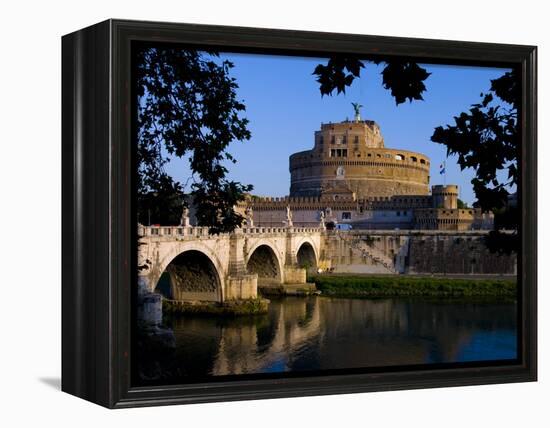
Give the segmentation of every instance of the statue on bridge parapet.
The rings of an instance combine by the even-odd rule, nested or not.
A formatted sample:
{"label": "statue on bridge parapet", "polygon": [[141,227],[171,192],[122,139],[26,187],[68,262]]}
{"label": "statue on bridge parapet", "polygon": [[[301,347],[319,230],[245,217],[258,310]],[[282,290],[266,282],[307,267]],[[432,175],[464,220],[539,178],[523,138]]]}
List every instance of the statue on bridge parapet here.
{"label": "statue on bridge parapet", "polygon": [[285,223],[286,227],[293,227],[292,214],[291,210],[289,205],[287,205],[286,210],[286,221]]}
{"label": "statue on bridge parapet", "polygon": [[182,211],[182,213],[180,221],[180,226],[187,227],[191,226],[190,225],[189,208],[185,205],[184,204]]}
{"label": "statue on bridge parapet", "polygon": [[245,210],[245,223],[247,227],[253,227],[253,210],[251,206],[247,206],[247,207]]}
{"label": "statue on bridge parapet", "polygon": [[319,215],[320,219],[320,223],[319,226],[322,230],[326,230],[325,215],[325,214],[324,210],[320,210]]}

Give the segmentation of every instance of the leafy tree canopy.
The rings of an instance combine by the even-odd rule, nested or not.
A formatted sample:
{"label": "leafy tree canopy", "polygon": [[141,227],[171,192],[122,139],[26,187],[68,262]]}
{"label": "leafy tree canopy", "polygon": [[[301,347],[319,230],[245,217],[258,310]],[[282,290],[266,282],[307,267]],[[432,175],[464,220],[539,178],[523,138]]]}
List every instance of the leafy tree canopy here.
{"label": "leafy tree canopy", "polygon": [[137,154],[137,165],[138,214],[141,222],[148,222],[153,208],[153,222],[173,222],[179,217],[174,213],[182,209],[184,186],[170,177],[164,168],[172,156],[180,158],[188,155],[192,174],[191,195],[195,206],[198,224],[210,227],[211,233],[229,232],[241,224],[244,218],[233,210],[234,204],[243,199],[245,193],[251,190],[252,186],[228,180],[224,161],[236,162],[226,148],[232,140],[244,141],[249,139],[248,120],[242,116],[246,106],[237,100],[236,90],[239,86],[229,73],[233,65],[230,61],[215,62],[216,52],[201,53],[197,51],[178,48],[156,48],[149,47],[139,51],[137,59],[137,89],[138,95],[137,130],[138,149]]}
{"label": "leafy tree canopy", "polygon": [[[384,88],[391,91],[391,94],[395,99],[397,105],[404,103],[407,99],[411,102],[414,100],[423,100],[422,94],[426,89],[424,82],[430,75],[425,69],[414,62],[394,59],[385,61],[385,66],[382,72],[382,84]],[[328,60],[326,65],[321,64],[317,65],[313,73],[317,77],[317,81],[320,85],[320,91],[322,96],[327,95],[332,95],[335,90],[337,94],[345,93],[346,87],[351,86],[355,78],[360,77],[361,71],[367,62],[371,62],[375,64],[379,64],[383,61],[375,60],[362,60],[354,57],[338,56],[334,56]]]}
{"label": "leafy tree canopy", "polygon": [[[431,140],[437,143],[447,145],[447,155],[457,155],[461,169],[472,168],[477,172],[472,181],[473,189],[477,198],[477,204],[485,211],[501,209],[506,206],[510,188],[516,185],[519,177],[517,165],[519,142],[519,136],[517,124],[517,110],[520,92],[514,72],[507,72],[501,77],[491,81],[490,92],[480,94],[481,102],[472,105],[468,112],[463,112],[454,118],[454,125],[439,126],[434,131]],[[502,179],[499,175],[499,171],[507,171],[507,179]]]}
{"label": "leafy tree canopy", "polygon": [[[518,126],[518,109],[521,92],[516,73],[512,70],[497,79],[491,80],[490,91],[480,94],[481,102],[472,105],[468,112],[463,112],[454,118],[454,125],[440,126],[435,129],[430,140],[447,146],[447,155],[458,155],[458,163],[462,170],[469,167],[475,169],[475,177],[471,180],[477,200],[475,205],[485,211],[492,211],[495,215],[494,230],[489,233],[485,240],[488,248],[494,252],[510,253],[519,250],[519,238],[517,234],[519,218],[517,207],[510,206],[509,201],[510,190],[518,185],[519,173],[517,166],[520,138]],[[500,229],[512,230],[514,233],[503,233]],[[504,180],[501,172],[505,172]]]}

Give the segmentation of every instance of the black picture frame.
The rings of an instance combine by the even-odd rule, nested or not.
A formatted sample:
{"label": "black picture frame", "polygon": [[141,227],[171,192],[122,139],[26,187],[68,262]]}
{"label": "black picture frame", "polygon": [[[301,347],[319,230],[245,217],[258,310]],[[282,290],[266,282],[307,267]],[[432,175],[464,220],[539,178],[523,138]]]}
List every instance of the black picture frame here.
{"label": "black picture frame", "polygon": [[[111,408],[300,396],[532,381],[537,380],[537,255],[536,74],[537,48],[530,46],[419,39],[186,24],[108,20],[62,37],[62,390],[95,403]],[[287,55],[320,55],[342,53],[388,57],[399,56],[432,63],[502,65],[513,67],[520,71],[522,92],[520,113],[521,135],[519,202],[521,209],[521,256],[518,262],[518,281],[521,285],[518,298],[520,358],[513,364],[467,366],[454,368],[392,371],[238,380],[157,387],[131,387],[132,291],[134,287],[136,266],[135,230],[136,222],[133,207],[132,112],[131,45],[138,42],[181,43],[261,53],[283,53]]]}

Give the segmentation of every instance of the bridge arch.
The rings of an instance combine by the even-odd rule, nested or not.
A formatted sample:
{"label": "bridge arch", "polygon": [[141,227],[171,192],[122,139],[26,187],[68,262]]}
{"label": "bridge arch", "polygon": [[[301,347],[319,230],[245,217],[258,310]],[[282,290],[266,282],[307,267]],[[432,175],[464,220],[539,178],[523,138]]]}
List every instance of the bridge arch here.
{"label": "bridge arch", "polygon": [[[319,244],[315,242],[316,241],[307,236],[298,240],[295,246],[295,252],[297,259],[300,252],[302,249],[302,255],[306,255],[312,262],[314,257],[314,265],[317,266],[319,262],[320,253]],[[313,252],[313,255],[310,253]]]}
{"label": "bridge arch", "polygon": [[245,265],[246,269],[249,273],[256,273],[258,276],[258,284],[275,283],[279,284],[283,282],[283,264],[280,256],[275,246],[268,241],[262,240],[252,247],[247,256]]}
{"label": "bridge arch", "polygon": [[313,244],[307,240],[305,240],[297,246],[296,257],[298,266],[306,269],[317,268],[318,262],[318,256],[316,252]]}
{"label": "bridge arch", "polygon": [[[199,243],[190,242],[176,244],[156,265],[154,270],[149,275],[149,286],[151,291],[155,291],[159,285],[164,289],[158,289],[165,297],[180,300],[224,301],[225,297],[224,270],[219,258],[207,247]],[[169,278],[169,286],[164,279],[164,284],[160,284],[163,274]]]}

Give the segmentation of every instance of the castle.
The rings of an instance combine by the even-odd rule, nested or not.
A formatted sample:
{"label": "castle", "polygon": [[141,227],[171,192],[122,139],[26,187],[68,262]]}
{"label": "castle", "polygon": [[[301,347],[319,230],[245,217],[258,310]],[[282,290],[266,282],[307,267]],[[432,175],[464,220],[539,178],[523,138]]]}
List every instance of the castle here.
{"label": "castle", "polygon": [[478,208],[458,208],[458,185],[435,185],[430,188],[430,159],[424,154],[397,149],[386,148],[379,126],[374,121],[361,119],[357,110],[355,120],[322,124],[320,130],[316,131],[313,149],[291,154],[289,161],[291,180],[289,197],[268,197],[250,196],[236,208],[247,218],[248,225],[271,227],[276,227],[286,224],[300,227],[327,226],[349,224],[351,228],[379,230],[407,229],[459,231],[493,229],[493,213],[484,213]]}

